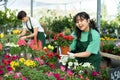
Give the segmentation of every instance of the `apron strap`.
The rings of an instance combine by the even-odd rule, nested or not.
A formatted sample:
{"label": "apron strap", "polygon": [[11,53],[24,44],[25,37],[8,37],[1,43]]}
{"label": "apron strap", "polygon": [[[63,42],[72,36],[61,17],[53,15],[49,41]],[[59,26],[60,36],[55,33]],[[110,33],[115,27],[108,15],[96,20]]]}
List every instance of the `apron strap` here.
{"label": "apron strap", "polygon": [[29,20],[31,28],[32,29],[29,28],[27,23],[26,21],[26,25],[29,31],[31,31],[33,34],[33,31],[34,33],[33,28],[30,17],[29,16]]}

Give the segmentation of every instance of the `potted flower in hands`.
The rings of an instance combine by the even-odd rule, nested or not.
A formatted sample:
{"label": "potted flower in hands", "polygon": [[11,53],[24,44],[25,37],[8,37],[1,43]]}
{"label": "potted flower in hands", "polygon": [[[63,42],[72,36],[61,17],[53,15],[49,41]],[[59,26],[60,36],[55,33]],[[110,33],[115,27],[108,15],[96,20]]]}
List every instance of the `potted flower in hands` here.
{"label": "potted flower in hands", "polygon": [[54,37],[55,44],[58,46],[60,46],[61,50],[61,53],[64,55],[66,55],[69,50],[69,46],[72,42],[73,38],[74,40],[73,36],[69,35],[66,35],[62,33],[59,33],[58,35]]}

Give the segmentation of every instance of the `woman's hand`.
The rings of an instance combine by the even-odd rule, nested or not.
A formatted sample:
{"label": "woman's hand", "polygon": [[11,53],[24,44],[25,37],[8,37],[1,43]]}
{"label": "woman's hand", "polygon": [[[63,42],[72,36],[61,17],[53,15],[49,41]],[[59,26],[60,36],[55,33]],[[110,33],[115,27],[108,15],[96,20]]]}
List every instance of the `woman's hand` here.
{"label": "woman's hand", "polygon": [[25,40],[26,38],[26,36],[24,36],[19,39],[21,39]]}
{"label": "woman's hand", "polygon": [[68,56],[73,59],[76,57],[74,55],[76,54],[69,52],[67,52]]}
{"label": "woman's hand", "polygon": [[15,37],[19,38],[21,37],[21,36],[20,34]]}

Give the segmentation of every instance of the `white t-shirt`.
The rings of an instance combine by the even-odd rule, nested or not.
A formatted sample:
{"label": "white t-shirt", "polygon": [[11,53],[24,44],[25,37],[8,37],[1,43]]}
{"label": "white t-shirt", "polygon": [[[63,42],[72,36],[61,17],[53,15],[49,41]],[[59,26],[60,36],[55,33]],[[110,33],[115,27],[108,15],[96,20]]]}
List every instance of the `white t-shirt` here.
{"label": "white t-shirt", "polygon": [[[39,21],[36,20],[35,18],[30,17],[31,23],[32,24],[33,30],[34,28],[38,27],[38,32],[44,32],[44,30],[40,24]],[[27,29],[29,31],[29,29],[31,29],[31,25],[30,24],[29,18],[27,22],[28,28],[27,28],[26,23],[22,23],[23,26],[23,28]],[[29,28],[29,29],[28,29]]]}

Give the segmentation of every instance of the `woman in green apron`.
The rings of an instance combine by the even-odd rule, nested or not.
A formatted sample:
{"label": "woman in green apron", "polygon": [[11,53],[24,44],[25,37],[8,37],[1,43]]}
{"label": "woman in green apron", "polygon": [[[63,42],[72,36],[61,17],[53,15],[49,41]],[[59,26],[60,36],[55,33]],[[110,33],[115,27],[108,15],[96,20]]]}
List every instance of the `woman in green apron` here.
{"label": "woman in green apron", "polygon": [[70,46],[71,52],[68,52],[69,56],[71,56],[75,57],[78,61],[79,63],[83,63],[88,62],[90,63],[95,67],[96,71],[99,71],[100,64],[101,58],[99,51],[100,49],[100,35],[98,30],[97,29],[93,20],[90,20],[90,19],[89,15],[85,12],[80,12],[82,13],[78,13],[76,16],[75,14],[74,21],[76,25],[76,27],[75,32],[74,30],[72,34],[74,37],[74,39],[71,45]]}
{"label": "woman in green apron", "polygon": [[[23,29],[21,34],[17,36],[21,39],[34,38],[32,37],[37,36],[37,40],[41,40],[42,44],[42,48],[43,46],[44,48],[46,41],[44,33],[44,30],[36,19],[31,17],[28,17],[25,11],[20,11],[17,16],[17,18],[21,20],[22,21]],[[27,30],[31,32],[31,34],[26,36],[25,35]]]}

